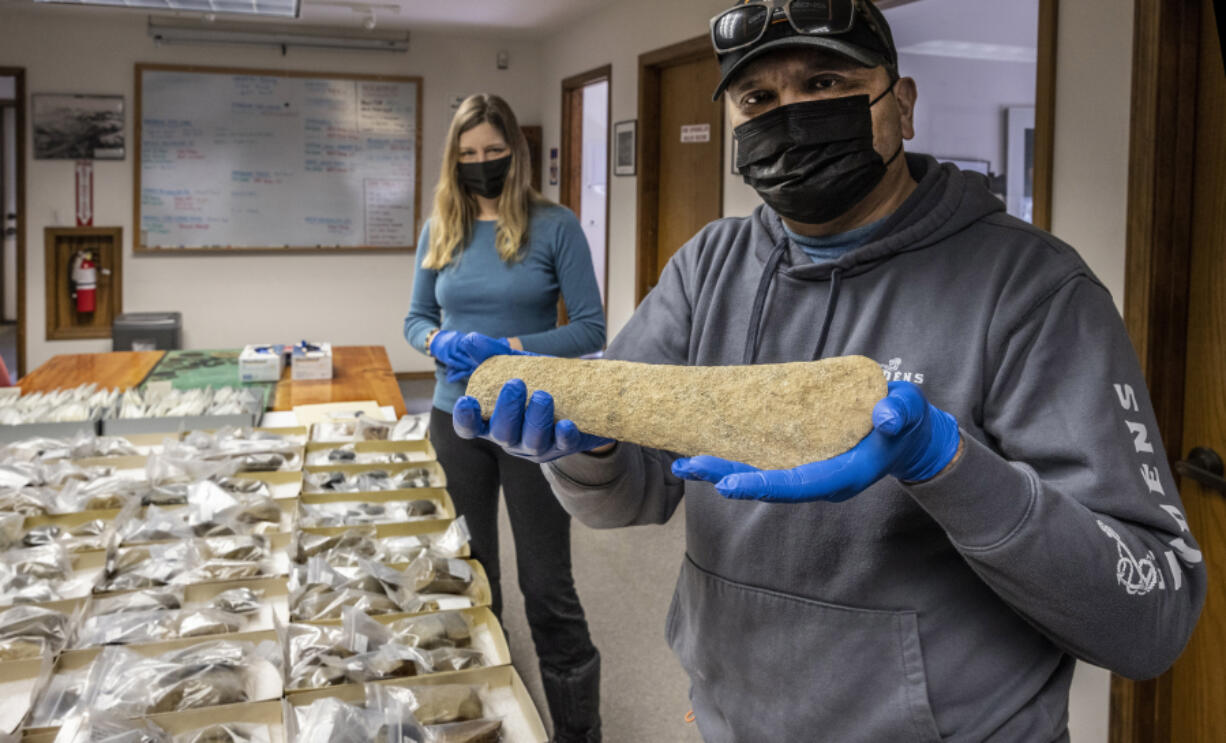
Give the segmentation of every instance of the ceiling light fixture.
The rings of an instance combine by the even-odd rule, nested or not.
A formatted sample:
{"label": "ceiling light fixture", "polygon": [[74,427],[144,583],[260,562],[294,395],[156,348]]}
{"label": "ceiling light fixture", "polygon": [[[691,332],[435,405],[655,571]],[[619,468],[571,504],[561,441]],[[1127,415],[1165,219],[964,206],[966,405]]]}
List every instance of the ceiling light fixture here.
{"label": "ceiling light fixture", "polygon": [[344,30],[332,28],[305,26],[280,26],[268,24],[257,25],[219,22],[206,25],[198,21],[159,18],[156,23],[152,17],[148,20],[147,31],[149,36],[159,43],[216,44],[234,44],[268,46],[284,49],[288,47],[308,47],[407,53],[409,44],[409,33],[405,31],[392,31]]}
{"label": "ceiling light fixture", "polygon": [[299,18],[301,10],[301,0],[34,0],[39,3],[50,3],[149,10],[231,14],[250,16],[263,16],[285,18]]}

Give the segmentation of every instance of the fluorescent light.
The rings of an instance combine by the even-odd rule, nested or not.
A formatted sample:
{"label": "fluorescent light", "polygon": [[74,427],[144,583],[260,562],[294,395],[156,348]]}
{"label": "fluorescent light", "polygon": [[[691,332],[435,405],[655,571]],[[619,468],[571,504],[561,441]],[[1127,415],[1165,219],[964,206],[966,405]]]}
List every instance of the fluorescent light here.
{"label": "fluorescent light", "polygon": [[117,7],[166,11],[182,11],[279,17],[284,18],[299,18],[302,0],[36,0],[34,2]]}
{"label": "fluorescent light", "polygon": [[279,47],[317,47],[374,51],[408,52],[409,36],[408,31],[348,31],[333,28],[304,26],[281,26],[261,24],[179,22],[168,19],[155,23],[151,17],[147,28],[149,36],[159,43],[240,44]]}
{"label": "fluorescent light", "polygon": [[949,40],[931,40],[898,49],[899,53],[906,53],[922,55],[983,60],[1037,64],[1037,49],[1032,47]]}

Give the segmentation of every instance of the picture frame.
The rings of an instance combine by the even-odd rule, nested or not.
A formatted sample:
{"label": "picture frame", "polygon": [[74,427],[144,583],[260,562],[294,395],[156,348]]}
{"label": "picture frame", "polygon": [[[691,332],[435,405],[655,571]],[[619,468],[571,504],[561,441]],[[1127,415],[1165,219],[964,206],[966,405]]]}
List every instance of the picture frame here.
{"label": "picture frame", "polygon": [[632,176],[636,174],[637,154],[637,120],[626,120],[615,123],[613,129],[613,139],[614,151],[613,155],[614,175],[619,176]]}
{"label": "picture frame", "polygon": [[62,94],[45,93],[31,95],[34,158],[42,160],[124,160],[126,156],[125,125],[125,99],[121,95]]}
{"label": "picture frame", "polygon": [[1005,108],[1006,128],[1006,203],[1008,213],[1027,222],[1033,222],[1033,206],[1035,109],[1032,105]]}

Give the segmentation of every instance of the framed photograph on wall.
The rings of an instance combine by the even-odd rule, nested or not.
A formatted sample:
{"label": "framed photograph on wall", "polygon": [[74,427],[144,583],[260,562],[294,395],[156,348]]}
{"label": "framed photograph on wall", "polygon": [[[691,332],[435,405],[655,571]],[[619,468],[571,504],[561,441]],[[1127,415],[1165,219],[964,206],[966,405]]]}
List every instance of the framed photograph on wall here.
{"label": "framed photograph on wall", "polygon": [[636,174],[636,156],[637,120],[627,120],[615,123],[613,136],[614,146],[614,174],[618,176],[631,176]]}
{"label": "framed photograph on wall", "polygon": [[123,160],[125,156],[124,117],[124,96],[55,94],[34,94],[32,98],[33,143],[35,159],[68,159]]}
{"label": "framed photograph on wall", "polygon": [[1006,201],[1008,213],[1027,222],[1033,222],[1033,192],[1035,108],[1031,106],[1006,108]]}

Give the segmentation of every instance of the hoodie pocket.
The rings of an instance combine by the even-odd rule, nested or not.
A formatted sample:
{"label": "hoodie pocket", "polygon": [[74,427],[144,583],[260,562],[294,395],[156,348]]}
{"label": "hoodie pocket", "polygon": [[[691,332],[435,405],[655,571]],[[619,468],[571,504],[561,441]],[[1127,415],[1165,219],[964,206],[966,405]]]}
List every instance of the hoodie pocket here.
{"label": "hoodie pocket", "polygon": [[730,581],[699,568],[686,556],[667,622],[668,641],[691,678],[695,714],[705,740],[719,743],[785,741],[941,741],[928,700],[928,692],[915,612],[867,610],[825,603]]}

